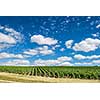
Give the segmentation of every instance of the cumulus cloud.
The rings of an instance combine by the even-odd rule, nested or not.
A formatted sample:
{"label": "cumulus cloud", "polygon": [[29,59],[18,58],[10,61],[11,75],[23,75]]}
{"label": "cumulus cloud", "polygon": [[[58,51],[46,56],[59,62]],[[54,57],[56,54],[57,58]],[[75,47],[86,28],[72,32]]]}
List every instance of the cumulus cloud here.
{"label": "cumulus cloud", "polygon": [[22,36],[20,32],[18,32],[11,28],[7,28],[6,26],[5,31],[9,33],[9,37],[10,36],[16,39],[17,42],[21,42],[23,36]]}
{"label": "cumulus cloud", "polygon": [[73,59],[71,57],[63,56],[61,58],[60,56],[57,60],[60,62],[67,61],[71,61]]}
{"label": "cumulus cloud", "polygon": [[60,64],[58,65],[60,66],[73,66],[73,64],[69,62],[64,62]]}
{"label": "cumulus cloud", "polygon": [[82,51],[86,52],[93,51],[99,48],[100,46],[100,40],[98,39],[97,39],[88,38],[78,43],[75,43],[74,47],[73,45],[73,50],[78,51]]}
{"label": "cumulus cloud", "polygon": [[55,50],[55,49],[60,47],[60,45],[56,45],[51,47],[53,48],[51,49]]}
{"label": "cumulus cloud", "polygon": [[39,59],[34,61],[33,64],[33,65],[38,66],[70,66],[74,65],[69,62],[70,61],[73,59],[71,57],[63,56],[65,57],[60,57],[55,60],[45,60]]}
{"label": "cumulus cloud", "polygon": [[74,65],[81,66],[91,66],[98,65],[99,67],[100,63],[100,60],[93,60],[90,62],[78,62],[74,63]]}
{"label": "cumulus cloud", "polygon": [[64,51],[66,49],[62,48],[61,47],[60,51]]}
{"label": "cumulus cloud", "polygon": [[38,50],[40,54],[46,55],[54,53],[53,52],[53,51],[48,49],[48,46],[44,46],[37,49]]}
{"label": "cumulus cloud", "polygon": [[54,39],[49,37],[45,37],[42,35],[33,35],[31,38],[31,42],[34,42],[40,45],[46,44],[47,45],[52,45],[57,44],[58,41]]}
{"label": "cumulus cloud", "polygon": [[74,55],[74,59],[75,58],[79,60],[86,59],[96,59],[100,58],[100,55],[96,55],[88,56],[84,56],[80,54],[76,54],[78,55]]}
{"label": "cumulus cloud", "polygon": [[38,66],[53,66],[54,64],[54,66],[59,64],[60,63],[56,60],[45,60],[39,59],[34,61],[33,65]]}
{"label": "cumulus cloud", "polygon": [[98,32],[94,34],[91,35],[94,37],[99,37],[100,33]]}
{"label": "cumulus cloud", "polygon": [[6,48],[8,48],[14,45],[15,44],[12,44],[0,43],[0,50]]}
{"label": "cumulus cloud", "polygon": [[3,52],[1,53],[0,54],[0,59],[13,58],[20,58],[21,59],[26,57],[28,57],[21,54],[14,54]]}
{"label": "cumulus cloud", "polygon": [[74,41],[73,40],[69,40],[65,42],[65,44],[67,48],[71,48],[72,44]]}
{"label": "cumulus cloud", "polygon": [[16,40],[12,37],[8,35],[4,34],[0,32],[0,43],[4,43],[15,44],[16,42]]}
{"label": "cumulus cloud", "polygon": [[84,59],[85,59],[85,56],[84,56],[80,54],[76,54],[78,55],[74,55],[74,58],[79,60]]}
{"label": "cumulus cloud", "polygon": [[1,63],[1,65],[12,66],[23,66],[30,65],[30,62],[27,60],[22,60],[16,59],[18,60],[11,60],[7,62]]}
{"label": "cumulus cloud", "polygon": [[74,63],[74,65],[81,66],[89,66],[100,65],[100,60],[93,60],[90,62],[78,62]]}
{"label": "cumulus cloud", "polygon": [[96,27],[96,28],[100,28],[100,24],[99,23]]}
{"label": "cumulus cloud", "polygon": [[35,55],[39,54],[46,55],[47,55],[55,53],[51,50],[49,50],[48,46],[42,46],[44,47],[39,47],[34,49],[30,49],[30,50],[24,52],[24,54]]}
{"label": "cumulus cloud", "polygon": [[30,50],[24,52],[24,54],[33,55],[37,55],[38,53],[38,51],[34,49],[30,49]]}
{"label": "cumulus cloud", "polygon": [[100,64],[100,60],[93,60],[92,63],[96,64]]}
{"label": "cumulus cloud", "polygon": [[93,63],[91,62],[83,62],[79,63],[81,62],[78,62],[74,63],[74,65],[79,66],[93,66]]}
{"label": "cumulus cloud", "polygon": [[0,32],[0,49],[7,48],[13,46],[19,42],[21,42],[21,41],[23,37],[20,32],[18,32],[11,28],[5,27],[0,25],[0,30],[3,32]]}

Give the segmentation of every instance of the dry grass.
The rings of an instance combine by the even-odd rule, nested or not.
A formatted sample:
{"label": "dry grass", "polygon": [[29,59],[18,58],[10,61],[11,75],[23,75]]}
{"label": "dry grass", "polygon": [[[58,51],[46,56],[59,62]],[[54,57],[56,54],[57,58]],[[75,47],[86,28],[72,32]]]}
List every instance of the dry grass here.
{"label": "dry grass", "polygon": [[17,82],[22,83],[100,83],[100,80],[92,80],[78,79],[63,78],[52,78],[48,77],[34,76],[28,76],[16,74],[10,73],[0,72],[0,83],[13,83]]}

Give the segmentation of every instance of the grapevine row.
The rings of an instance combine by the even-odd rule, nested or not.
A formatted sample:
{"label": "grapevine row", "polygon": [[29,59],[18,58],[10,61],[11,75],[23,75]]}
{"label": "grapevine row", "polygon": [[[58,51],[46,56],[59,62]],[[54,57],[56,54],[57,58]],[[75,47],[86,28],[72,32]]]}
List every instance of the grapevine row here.
{"label": "grapevine row", "polygon": [[7,72],[11,73],[20,74],[32,76],[40,76],[45,77],[43,76],[48,77],[63,78],[71,78],[86,79],[99,79],[100,81],[100,67],[95,67],[91,68],[87,67],[81,67],[83,68],[79,67],[74,67],[76,68],[72,67],[62,67],[64,68],[60,67],[22,67],[6,66],[1,66],[0,68],[0,72]]}

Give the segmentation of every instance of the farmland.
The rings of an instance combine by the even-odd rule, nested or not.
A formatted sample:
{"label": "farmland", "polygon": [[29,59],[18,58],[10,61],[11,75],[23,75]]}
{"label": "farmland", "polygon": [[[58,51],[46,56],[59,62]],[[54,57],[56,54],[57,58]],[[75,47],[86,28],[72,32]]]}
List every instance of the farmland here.
{"label": "farmland", "polygon": [[83,79],[96,80],[100,80],[100,67],[81,67],[83,66],[78,67],[72,66],[73,67],[65,66],[67,67],[61,66],[53,66],[55,67],[51,66],[37,67],[38,66],[31,67],[33,66],[29,67],[28,66],[26,67],[19,66],[21,67],[15,66],[0,66],[0,72],[3,72],[17,74],[27,76],[39,76],[43,77],[58,78],[68,78],[72,79],[70,78],[75,79]]}

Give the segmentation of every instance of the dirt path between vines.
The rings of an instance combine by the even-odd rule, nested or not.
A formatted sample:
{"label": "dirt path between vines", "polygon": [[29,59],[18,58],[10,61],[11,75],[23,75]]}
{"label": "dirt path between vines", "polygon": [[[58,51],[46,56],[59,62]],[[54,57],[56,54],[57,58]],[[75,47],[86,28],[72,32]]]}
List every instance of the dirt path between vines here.
{"label": "dirt path between vines", "polygon": [[10,73],[0,72],[0,83],[17,83],[15,82],[20,83],[100,83],[100,80],[91,80],[81,79],[77,79],[63,78],[52,78],[48,77],[34,76],[29,76],[16,74]]}

